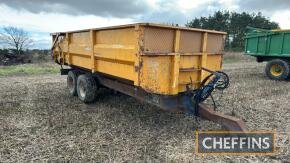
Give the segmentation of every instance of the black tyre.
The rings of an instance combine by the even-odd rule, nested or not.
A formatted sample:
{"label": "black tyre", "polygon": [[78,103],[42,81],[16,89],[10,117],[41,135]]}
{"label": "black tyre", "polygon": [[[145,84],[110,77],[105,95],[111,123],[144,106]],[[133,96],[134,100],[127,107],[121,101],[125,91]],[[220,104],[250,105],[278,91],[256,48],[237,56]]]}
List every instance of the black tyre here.
{"label": "black tyre", "polygon": [[93,76],[89,74],[79,75],[77,82],[77,93],[80,100],[86,103],[89,103],[94,101],[96,97],[96,92],[98,88],[96,80],[92,77]]}
{"label": "black tyre", "polygon": [[67,79],[67,87],[69,91],[70,95],[75,96],[77,95],[77,79],[79,75],[79,72],[75,70],[72,70],[68,72]]}
{"label": "black tyre", "polygon": [[289,63],[283,60],[279,59],[275,59],[268,62],[265,69],[265,72],[268,77],[273,80],[285,80],[289,77],[290,73]]}

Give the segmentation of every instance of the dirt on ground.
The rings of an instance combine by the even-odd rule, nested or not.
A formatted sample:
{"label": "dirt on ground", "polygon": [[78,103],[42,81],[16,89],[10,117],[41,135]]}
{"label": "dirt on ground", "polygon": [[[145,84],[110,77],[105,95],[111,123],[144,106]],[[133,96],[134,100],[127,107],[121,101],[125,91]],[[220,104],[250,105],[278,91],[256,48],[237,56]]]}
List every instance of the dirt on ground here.
{"label": "dirt on ground", "polygon": [[[63,161],[67,160],[85,162],[89,161],[110,162],[135,161],[144,162],[281,162],[290,160],[289,140],[282,143],[277,147],[277,153],[272,156],[199,156],[195,154],[195,130],[219,130],[223,128],[219,125],[208,121],[178,113],[171,113],[163,111],[156,107],[119,93],[115,94],[108,90],[101,90],[96,102],[88,105],[83,103],[76,97],[69,96],[66,86],[66,77],[58,75],[39,75],[35,76],[13,76],[0,78],[0,162],[21,162],[50,160],[55,161]],[[264,65],[253,62],[240,62],[236,63],[225,64],[224,71],[229,74],[231,81],[230,87],[221,95],[216,92],[215,97],[219,106],[218,111],[234,115],[243,119],[249,130],[268,130],[277,129],[277,133],[290,133],[290,81],[273,81],[266,78],[263,72]]]}

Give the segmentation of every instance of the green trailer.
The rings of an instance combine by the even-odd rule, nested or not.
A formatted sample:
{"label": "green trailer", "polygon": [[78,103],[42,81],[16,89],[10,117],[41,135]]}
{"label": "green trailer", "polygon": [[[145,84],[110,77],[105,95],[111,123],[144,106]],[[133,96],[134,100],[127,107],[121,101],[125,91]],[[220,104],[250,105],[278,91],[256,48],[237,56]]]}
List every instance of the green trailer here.
{"label": "green trailer", "polygon": [[257,62],[268,62],[266,66],[265,71],[266,75],[271,79],[276,80],[284,80],[290,77],[290,30],[267,30],[248,27],[245,39],[245,54],[256,57]]}

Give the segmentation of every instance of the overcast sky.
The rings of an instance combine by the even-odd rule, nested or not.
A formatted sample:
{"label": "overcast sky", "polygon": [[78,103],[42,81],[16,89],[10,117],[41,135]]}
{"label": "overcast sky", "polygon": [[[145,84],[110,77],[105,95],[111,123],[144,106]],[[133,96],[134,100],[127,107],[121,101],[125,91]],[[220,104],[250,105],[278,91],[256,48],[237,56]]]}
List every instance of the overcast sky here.
{"label": "overcast sky", "polygon": [[218,10],[227,10],[240,12],[244,11],[251,12],[261,12],[273,21],[278,22],[281,28],[290,28],[290,0],[0,0],[0,26],[16,26],[25,29],[31,33],[35,43],[35,48],[48,48],[50,45],[50,38],[49,33],[52,32],[72,30],[97,27],[123,24],[141,22],[172,23],[176,23],[183,25],[195,17],[206,16],[213,13]]}

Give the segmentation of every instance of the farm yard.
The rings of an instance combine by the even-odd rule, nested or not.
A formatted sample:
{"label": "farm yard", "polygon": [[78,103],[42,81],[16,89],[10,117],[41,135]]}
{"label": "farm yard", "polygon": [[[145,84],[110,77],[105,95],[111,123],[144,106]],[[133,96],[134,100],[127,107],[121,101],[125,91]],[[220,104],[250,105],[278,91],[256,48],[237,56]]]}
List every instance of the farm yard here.
{"label": "farm yard", "polygon": [[[21,162],[49,160],[54,161],[62,161],[66,160],[77,161],[121,162],[125,161],[134,162],[138,161],[151,162],[263,162],[281,162],[290,160],[289,140],[283,142],[278,138],[277,154],[272,156],[199,156],[195,154],[195,130],[219,130],[223,128],[212,122],[178,113],[169,113],[149,104],[141,102],[131,97],[105,89],[100,91],[97,101],[88,105],[83,103],[75,97],[69,96],[66,87],[66,76],[61,76],[52,69],[50,74],[36,73],[31,74],[21,73],[1,73],[0,82],[0,162]],[[278,133],[285,134],[290,133],[290,81],[273,81],[266,78],[263,72],[266,64],[259,64],[250,58],[246,58],[240,54],[225,54],[224,71],[230,76],[231,82],[230,87],[221,94],[219,93],[214,94],[218,104],[218,111],[242,118],[246,123],[248,130],[269,130],[276,129]]]}

